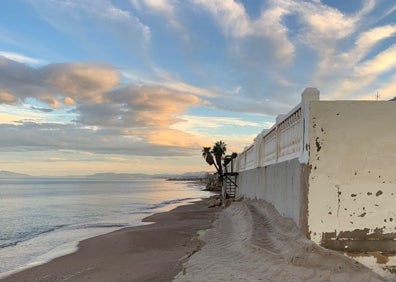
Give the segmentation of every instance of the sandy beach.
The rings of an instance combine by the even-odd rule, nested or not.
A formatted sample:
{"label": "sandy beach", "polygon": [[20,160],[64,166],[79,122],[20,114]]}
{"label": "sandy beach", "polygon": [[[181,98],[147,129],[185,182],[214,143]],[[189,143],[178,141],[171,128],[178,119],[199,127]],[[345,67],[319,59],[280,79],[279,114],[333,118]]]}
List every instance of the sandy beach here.
{"label": "sandy beach", "polygon": [[153,224],[123,229],[107,234],[88,239],[79,243],[79,250],[74,253],[55,259],[45,264],[24,270],[1,280],[2,281],[124,281],[171,281],[176,274],[182,270],[182,263],[202,246],[196,235],[198,231],[210,228],[215,217],[217,208],[207,208],[207,202],[203,200],[190,205],[181,206],[169,212],[155,214],[144,219],[144,222],[154,222]]}
{"label": "sandy beach", "polygon": [[388,281],[361,264],[337,252],[322,248],[304,237],[292,220],[283,217],[269,204],[263,201],[246,200],[241,202],[235,202],[221,212],[218,219],[214,222],[214,227],[203,234],[200,238],[206,242],[203,248],[189,259],[184,265],[184,270],[176,276],[175,282],[211,281],[339,281]]}
{"label": "sandy beach", "polygon": [[174,281],[178,282],[231,281],[393,281],[380,276],[361,264],[339,253],[322,248],[304,237],[292,220],[280,216],[273,206],[263,201],[247,200],[233,203],[226,208],[207,208],[207,201],[203,200],[193,204],[179,207],[169,212],[156,214],[145,219],[146,222],[155,222],[154,224],[124,229],[82,241],[77,252],[54,260],[48,263],[20,272],[1,281]]}

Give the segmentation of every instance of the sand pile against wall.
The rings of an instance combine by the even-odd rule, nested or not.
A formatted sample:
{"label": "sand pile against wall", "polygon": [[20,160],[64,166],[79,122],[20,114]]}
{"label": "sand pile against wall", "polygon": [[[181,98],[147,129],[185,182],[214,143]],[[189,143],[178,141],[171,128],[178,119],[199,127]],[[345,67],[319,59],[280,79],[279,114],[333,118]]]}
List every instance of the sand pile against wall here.
{"label": "sand pile against wall", "polygon": [[221,212],[218,219],[214,223],[214,227],[202,234],[201,238],[205,243],[201,250],[192,256],[184,265],[184,270],[178,274],[174,281],[323,281],[387,281],[382,278],[361,264],[338,253],[323,248],[306,239],[298,229],[294,222],[279,215],[273,206],[263,201],[246,200],[241,202],[237,202]]}

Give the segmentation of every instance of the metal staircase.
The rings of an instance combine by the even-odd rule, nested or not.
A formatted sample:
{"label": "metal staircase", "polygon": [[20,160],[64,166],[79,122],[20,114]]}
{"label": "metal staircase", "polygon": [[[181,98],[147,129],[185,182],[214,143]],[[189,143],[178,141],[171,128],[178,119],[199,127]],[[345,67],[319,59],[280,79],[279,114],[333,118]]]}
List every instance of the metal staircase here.
{"label": "metal staircase", "polygon": [[226,198],[235,199],[236,195],[236,190],[238,187],[237,183],[237,179],[238,173],[236,172],[231,172],[227,173],[228,172],[224,173],[224,178],[223,182],[224,194],[226,195],[222,195]]}

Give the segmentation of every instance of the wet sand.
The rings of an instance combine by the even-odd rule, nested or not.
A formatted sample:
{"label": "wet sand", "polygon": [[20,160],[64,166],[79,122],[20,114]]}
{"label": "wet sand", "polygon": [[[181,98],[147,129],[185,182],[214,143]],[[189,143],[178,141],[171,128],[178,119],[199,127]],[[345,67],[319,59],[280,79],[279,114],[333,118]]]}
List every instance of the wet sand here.
{"label": "wet sand", "polygon": [[194,253],[201,248],[202,242],[197,239],[197,231],[210,228],[219,208],[208,208],[205,199],[190,205],[181,206],[169,212],[155,214],[144,219],[143,222],[154,222],[153,224],[123,229],[82,241],[77,252],[55,259],[45,264],[27,269],[5,278],[0,281],[123,281],[172,281],[173,277],[182,270],[182,264]]}

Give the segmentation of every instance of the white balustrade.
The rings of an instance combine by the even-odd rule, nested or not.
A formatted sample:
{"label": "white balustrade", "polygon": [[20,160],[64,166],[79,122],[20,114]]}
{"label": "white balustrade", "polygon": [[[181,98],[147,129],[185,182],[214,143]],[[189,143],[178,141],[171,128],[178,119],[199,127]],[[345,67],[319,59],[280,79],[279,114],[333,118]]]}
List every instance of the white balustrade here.
{"label": "white balustrade", "polygon": [[263,166],[267,165],[278,162],[277,161],[277,134],[276,125],[270,132],[263,137],[263,141],[264,147],[262,159],[263,159]]}
{"label": "white balustrade", "polygon": [[290,115],[283,121],[278,125],[279,131],[279,144],[278,161],[282,161],[298,157],[303,148],[303,129],[302,124],[301,107],[299,109]]}
{"label": "white balustrade", "polygon": [[250,146],[245,152],[246,156],[246,163],[245,168],[246,170],[255,168],[256,158],[255,154],[254,145]]}
{"label": "white balustrade", "polygon": [[246,148],[238,157],[238,161],[236,167],[236,171],[241,171],[261,167],[295,158],[306,161],[305,154],[307,154],[304,148],[304,143],[308,138],[308,123],[308,118],[309,107],[307,107],[307,102],[313,100],[319,100],[319,91],[315,88],[306,88],[302,94],[302,102],[300,103],[286,115],[279,115],[275,124],[268,130],[264,131],[256,137],[253,144]]}

